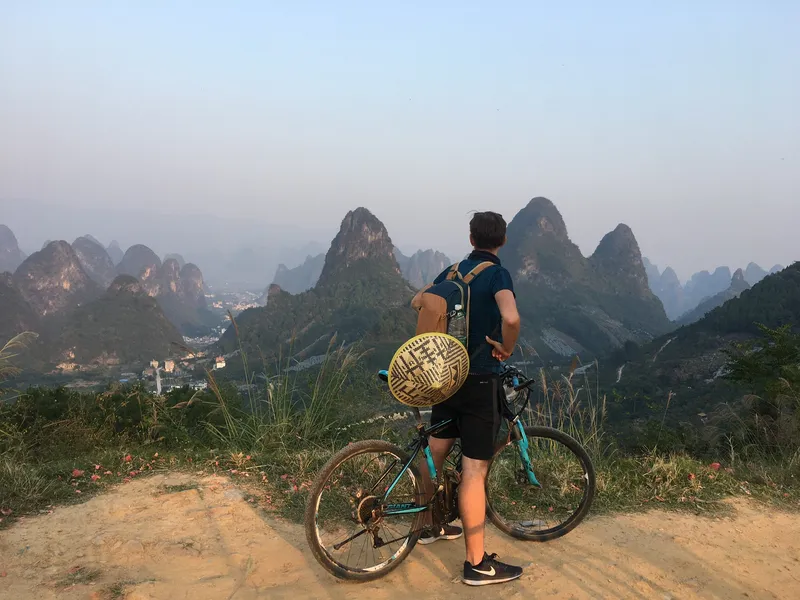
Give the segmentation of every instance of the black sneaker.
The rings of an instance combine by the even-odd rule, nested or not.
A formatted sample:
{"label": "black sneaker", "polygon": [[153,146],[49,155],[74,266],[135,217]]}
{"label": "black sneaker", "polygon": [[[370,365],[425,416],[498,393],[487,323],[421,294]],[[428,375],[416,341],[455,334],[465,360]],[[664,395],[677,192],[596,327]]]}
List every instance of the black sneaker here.
{"label": "black sneaker", "polygon": [[452,525],[444,525],[438,534],[434,534],[429,530],[422,533],[419,539],[419,544],[430,544],[440,539],[449,540],[459,539],[463,534],[462,528]]}
{"label": "black sneaker", "polygon": [[523,572],[522,568],[502,563],[496,559],[496,554],[485,554],[480,564],[474,566],[466,560],[464,566],[463,582],[468,585],[474,586],[478,586],[508,582],[520,578]]}

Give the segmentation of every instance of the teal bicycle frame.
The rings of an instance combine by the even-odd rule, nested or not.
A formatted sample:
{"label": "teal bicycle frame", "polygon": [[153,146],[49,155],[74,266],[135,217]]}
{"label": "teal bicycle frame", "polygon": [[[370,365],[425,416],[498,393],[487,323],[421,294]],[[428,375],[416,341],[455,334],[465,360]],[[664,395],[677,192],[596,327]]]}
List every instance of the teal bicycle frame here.
{"label": "teal bicycle frame", "polygon": [[[421,506],[415,502],[411,503],[392,504],[386,502],[401,478],[414,462],[422,451],[426,461],[428,472],[432,481],[440,484],[439,478],[428,443],[429,436],[447,427],[454,420],[450,419],[438,423],[427,428],[424,427],[419,410],[415,408],[414,412],[417,422],[418,439],[408,448],[410,455],[403,468],[388,487],[382,497],[383,511],[383,516],[420,513],[430,509],[433,500]],[[512,419],[507,419],[509,423],[511,432],[510,440],[517,448],[529,483],[537,487],[541,485],[535,475],[528,453],[528,441],[521,418],[517,415]],[[377,481],[372,491],[380,484],[394,466],[393,463]],[[518,376],[513,376],[512,383],[515,388],[520,388]],[[382,370],[380,374],[382,378],[388,374]]]}

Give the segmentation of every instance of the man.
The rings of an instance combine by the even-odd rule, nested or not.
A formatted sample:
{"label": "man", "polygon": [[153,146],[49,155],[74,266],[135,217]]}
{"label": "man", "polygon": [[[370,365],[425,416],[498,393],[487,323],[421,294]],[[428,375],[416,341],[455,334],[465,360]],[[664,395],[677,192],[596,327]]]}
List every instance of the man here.
{"label": "man", "polygon": [[[478,212],[470,220],[470,242],[474,250],[458,267],[463,276],[482,262],[489,261],[494,263],[470,283],[471,295],[468,348],[470,355],[470,373],[462,387],[448,400],[432,408],[431,424],[452,418],[455,422],[428,440],[436,468],[440,472],[456,438],[461,438],[462,457],[462,477],[458,493],[460,519],[465,530],[466,552],[463,581],[470,585],[483,585],[510,581],[521,577],[522,568],[505,564],[485,552],[484,537],[486,501],[485,482],[501,420],[499,399],[500,389],[500,362],[508,359],[516,345],[520,329],[520,321],[510,274],[500,263],[497,252],[506,243],[506,224],[501,215],[493,212]],[[462,536],[461,528],[449,525],[438,533],[426,532],[420,537],[420,543],[431,543],[440,539],[456,539]],[[418,308],[423,293],[430,285],[416,295],[411,305]],[[447,277],[448,268],[433,281],[435,285]]]}

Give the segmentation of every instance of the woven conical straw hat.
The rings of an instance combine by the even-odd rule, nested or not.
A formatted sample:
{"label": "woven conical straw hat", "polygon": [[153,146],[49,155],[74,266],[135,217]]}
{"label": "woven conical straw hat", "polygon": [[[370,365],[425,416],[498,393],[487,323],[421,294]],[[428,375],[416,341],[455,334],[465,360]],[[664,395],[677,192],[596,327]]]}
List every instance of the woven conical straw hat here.
{"label": "woven conical straw hat", "polygon": [[466,380],[469,370],[469,358],[466,348],[455,337],[442,333],[424,333],[411,339],[401,346],[395,354],[388,369],[388,385],[393,396],[400,402],[406,405],[419,408],[435,405],[445,400],[454,394]]}

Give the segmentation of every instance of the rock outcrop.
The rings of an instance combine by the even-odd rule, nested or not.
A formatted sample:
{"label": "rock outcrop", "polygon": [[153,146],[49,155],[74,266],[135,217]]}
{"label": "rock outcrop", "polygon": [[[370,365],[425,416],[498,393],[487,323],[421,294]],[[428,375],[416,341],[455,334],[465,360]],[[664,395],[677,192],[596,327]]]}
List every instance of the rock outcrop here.
{"label": "rock outcrop", "polygon": [[732,277],[728,288],[703,301],[695,308],[681,316],[677,321],[679,325],[687,325],[698,321],[711,311],[721,306],[730,300],[738,298],[740,294],[751,287],[745,278],[744,270],[738,268]]}
{"label": "rock outcrop", "polygon": [[154,358],[162,360],[179,352],[183,342],[183,337],[173,324],[168,320],[155,298],[149,297],[138,278],[120,274],[111,284],[106,292],[99,298],[75,309],[67,318],[62,318],[51,342],[51,362],[80,365],[84,367],[133,364],[138,366]]}
{"label": "rock outcrop", "polygon": [[129,275],[144,280],[154,276],[160,268],[162,264],[158,256],[147,246],[141,244],[137,244],[130,247],[125,253],[122,259],[116,267],[117,274],[124,275]]}
{"label": "rock outcrop", "polygon": [[11,229],[5,225],[0,224],[0,273],[7,272],[13,273],[25,259],[25,256],[19,247],[17,239]]}
{"label": "rock outcrop", "polygon": [[[668,317],[675,322],[691,315],[693,320],[697,320],[698,313],[694,311],[703,303],[710,300],[719,294],[727,295],[730,281],[735,275],[731,276],[729,267],[718,267],[712,274],[708,271],[701,271],[693,274],[685,286],[681,285],[675,272],[669,266],[660,275],[658,267],[644,259],[650,287],[654,294],[661,299]],[[757,264],[751,261],[743,271],[743,278],[751,286],[757,284],[767,276],[783,269],[782,265],[775,265],[768,273]]]}
{"label": "rock outcrop", "polygon": [[732,276],[730,268],[726,266],[722,266],[715,269],[713,273],[704,270],[694,274],[684,287],[684,295],[688,306],[694,308],[703,301],[725,290],[729,287]]}
{"label": "rock outcrop", "polygon": [[124,253],[116,240],[112,240],[112,242],[107,246],[106,250],[114,265],[118,265],[122,260],[124,256]]}
{"label": "rock outcrop", "polygon": [[174,259],[178,264],[181,269],[187,263],[181,254],[171,253],[164,256],[164,262],[170,259]]}
{"label": "rock outcrop", "polygon": [[308,256],[302,264],[290,269],[283,264],[280,264],[277,269],[272,283],[279,285],[282,289],[292,294],[297,294],[312,288],[317,284],[323,269],[325,262],[326,254],[320,254],[316,256]]}
{"label": "rock outcrop", "polygon": [[535,197],[512,219],[507,228],[507,245],[499,251],[504,264],[516,278],[523,280],[536,280],[549,287],[559,287],[577,279],[582,279],[587,276],[588,264],[577,246],[570,240],[563,218],[553,203],[547,198]]}
{"label": "rock outcrop", "polygon": [[423,287],[429,283],[445,269],[454,263],[447,256],[440,252],[431,249],[425,250],[419,250],[409,257],[404,256],[399,250],[395,249],[395,255],[404,277],[411,285],[418,289]]}
{"label": "rock outcrop", "polygon": [[669,329],[670,325],[661,302],[654,296],[648,284],[646,271],[636,239],[630,228],[622,224],[604,237],[591,257],[587,259],[570,239],[563,219],[553,203],[546,198],[535,198],[509,222],[507,234],[508,244],[500,250],[500,257],[514,279],[518,305],[523,321],[522,342],[546,360],[572,355],[599,356],[628,342],[645,342]]}
{"label": "rock outcrop", "polygon": [[29,256],[18,268],[13,276],[14,284],[39,317],[43,317],[66,311],[95,298],[101,293],[100,287],[92,280],[84,269],[76,253],[66,241],[55,241],[47,245],[44,249]]}
{"label": "rock outcrop", "polygon": [[347,214],[326,256],[322,273],[316,285],[307,291],[293,296],[274,283],[267,289],[266,306],[248,309],[237,317],[237,328],[229,327],[218,344],[222,353],[234,350],[241,344],[248,350],[272,359],[290,354],[292,360],[303,361],[324,355],[333,341],[339,344],[359,343],[375,350],[368,357],[377,364],[385,364],[398,345],[414,334],[414,312],[407,306],[414,292],[403,278],[393,254],[393,244],[383,224],[365,208],[359,208]]}
{"label": "rock outcrop", "polygon": [[364,208],[358,208],[347,213],[342,223],[339,232],[333,241],[325,257],[325,263],[318,284],[323,286],[343,279],[348,280],[357,274],[360,266],[367,266],[372,270],[376,269],[401,276],[401,272],[394,255],[394,247],[384,225],[370,212]]}
{"label": "rock outcrop", "polygon": [[590,259],[591,263],[600,276],[619,293],[636,295],[648,298],[652,296],[638,243],[630,227],[624,224],[620,224],[611,232],[604,236]]}
{"label": "rock outcrop", "polygon": [[115,268],[112,260],[103,246],[90,236],[83,236],[78,238],[72,243],[72,247],[85,271],[93,281],[103,288],[107,288],[113,280],[115,275]]}
{"label": "rock outcrop", "polygon": [[744,277],[747,282],[752,286],[759,282],[767,276],[768,272],[755,263],[751,261],[747,266],[744,272]]}
{"label": "rock outcrop", "polygon": [[177,260],[169,257],[159,268],[148,267],[142,271],[141,280],[143,289],[148,295],[157,299],[168,319],[186,335],[198,335],[217,323],[217,319],[208,309],[205,296],[205,289],[202,272],[195,264],[187,263],[181,268]]}
{"label": "rock outcrop", "polygon": [[38,332],[40,323],[39,317],[24,297],[15,284],[10,273],[0,273],[0,348],[4,345],[7,341],[16,335],[25,331],[31,331]]}
{"label": "rock outcrop", "polygon": [[668,317],[673,321],[682,314],[685,305],[684,290],[676,273],[671,267],[667,267],[660,277],[659,288],[655,294],[661,299]]}

